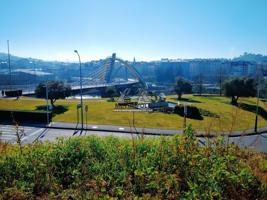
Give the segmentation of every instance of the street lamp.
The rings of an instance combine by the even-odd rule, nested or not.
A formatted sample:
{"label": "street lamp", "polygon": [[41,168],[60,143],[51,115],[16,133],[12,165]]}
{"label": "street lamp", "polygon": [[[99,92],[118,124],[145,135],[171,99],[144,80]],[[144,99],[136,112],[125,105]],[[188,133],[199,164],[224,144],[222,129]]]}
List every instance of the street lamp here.
{"label": "street lamp", "polygon": [[255,127],[254,130],[256,134],[257,132],[258,120],[258,116],[259,102],[259,97],[260,89],[258,84],[257,89],[257,96],[256,111],[255,123]]}
{"label": "street lamp", "polygon": [[81,63],[80,56],[77,50],[74,50],[74,54],[75,52],[78,56],[80,67],[80,97],[81,111],[81,122],[82,126],[81,128],[83,131],[83,106],[82,91],[82,78]]}
{"label": "street lamp", "polygon": [[48,85],[47,80],[45,84],[46,86],[46,107],[47,121],[48,126],[50,124],[49,115],[49,111],[48,98]]}
{"label": "street lamp", "polygon": [[48,96],[49,96],[48,93],[48,81],[45,81],[44,85],[41,87],[45,89],[45,94],[46,98],[45,96],[46,102],[46,117],[47,125],[51,124],[50,123],[49,116],[49,111]]}
{"label": "street lamp", "polygon": [[257,97],[256,110],[255,121],[255,125],[254,129],[255,133],[257,133],[258,121],[259,104],[260,92],[260,88],[261,90],[260,85],[260,72],[261,68],[259,69],[258,65],[257,68],[257,75],[258,73],[257,78]]}
{"label": "street lamp", "polygon": [[8,59],[9,73],[9,88],[11,91],[11,85],[12,81],[11,76],[11,72],[10,59],[10,53],[9,44],[9,40],[7,40],[7,44],[8,54]]}

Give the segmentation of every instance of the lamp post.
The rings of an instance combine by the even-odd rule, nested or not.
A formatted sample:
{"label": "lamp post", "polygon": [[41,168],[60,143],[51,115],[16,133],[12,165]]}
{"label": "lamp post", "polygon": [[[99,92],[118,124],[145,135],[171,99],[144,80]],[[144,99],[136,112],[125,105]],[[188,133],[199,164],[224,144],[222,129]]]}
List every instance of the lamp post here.
{"label": "lamp post", "polygon": [[11,89],[11,85],[12,81],[11,76],[11,72],[10,59],[10,53],[9,44],[9,40],[7,40],[7,44],[8,54],[8,59],[9,73],[9,89]]}
{"label": "lamp post", "polygon": [[257,133],[257,129],[258,119],[258,114],[259,100],[259,92],[260,94],[259,84],[257,87],[257,99],[256,110],[255,125],[255,130],[254,128],[255,133]]}
{"label": "lamp post", "polygon": [[47,120],[47,124],[51,123],[50,122],[49,117],[49,111],[48,98],[48,85],[47,80],[45,84],[46,84],[46,106]]}
{"label": "lamp post", "polygon": [[82,126],[81,128],[83,131],[83,106],[82,91],[82,78],[81,63],[80,56],[77,50],[74,50],[74,54],[75,52],[78,56],[80,67],[80,97],[81,111],[81,122]]}
{"label": "lamp post", "polygon": [[256,134],[257,133],[258,119],[259,102],[260,92],[260,70],[257,65],[257,74],[258,72],[257,81],[257,96],[256,111],[255,122],[255,126],[254,130]]}
{"label": "lamp post", "polygon": [[184,102],[184,133],[186,128],[186,124],[187,110],[187,106]]}

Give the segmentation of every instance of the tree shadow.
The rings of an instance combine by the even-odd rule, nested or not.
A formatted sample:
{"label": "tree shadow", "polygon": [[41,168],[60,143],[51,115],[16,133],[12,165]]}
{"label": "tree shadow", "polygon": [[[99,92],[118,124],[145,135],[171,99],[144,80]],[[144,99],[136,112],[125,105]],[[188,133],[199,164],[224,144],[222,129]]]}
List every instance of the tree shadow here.
{"label": "tree shadow", "polygon": [[184,102],[197,103],[202,103],[202,102],[195,100],[187,98],[183,98],[179,99],[175,97],[172,97],[171,100],[180,101]]}
{"label": "tree shadow", "polygon": [[[244,110],[254,113],[256,113],[256,105],[252,105],[244,103],[239,103],[238,107]],[[267,120],[267,111],[261,107],[259,105],[258,110],[258,114],[266,120]]]}
{"label": "tree shadow", "polygon": [[201,115],[207,117],[215,118],[219,118],[221,117],[217,114],[205,109],[201,108],[199,108]]}
{"label": "tree shadow", "polygon": [[[64,112],[68,111],[68,106],[59,105],[55,105],[55,106],[52,111],[52,116],[56,116],[55,115],[66,113]],[[40,110],[38,111],[42,110],[40,111],[46,111],[47,109],[47,105],[39,105],[41,106],[36,106],[36,109],[34,110]]]}
{"label": "tree shadow", "polygon": [[[200,111],[197,107],[191,106],[187,106],[187,113],[186,118],[188,118],[198,120],[202,120],[204,119]],[[176,106],[174,110],[174,113],[180,115],[182,117],[184,117],[184,107],[182,106]]]}

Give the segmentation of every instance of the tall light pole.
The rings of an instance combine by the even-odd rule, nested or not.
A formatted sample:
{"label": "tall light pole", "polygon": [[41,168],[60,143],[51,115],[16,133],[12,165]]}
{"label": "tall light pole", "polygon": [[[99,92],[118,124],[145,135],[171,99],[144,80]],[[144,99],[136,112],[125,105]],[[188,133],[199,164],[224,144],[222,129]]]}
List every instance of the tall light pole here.
{"label": "tall light pole", "polygon": [[12,83],[11,78],[11,71],[10,58],[10,53],[9,44],[9,40],[7,40],[7,44],[8,54],[8,59],[9,73],[9,86],[11,90],[11,81]]}
{"label": "tall light pole", "polygon": [[82,78],[81,63],[80,56],[77,50],[74,50],[74,54],[75,53],[78,55],[80,67],[80,97],[81,111],[81,122],[82,126],[81,128],[83,131],[83,106],[82,91]]}
{"label": "tall light pole", "polygon": [[261,68],[259,69],[257,65],[257,96],[256,111],[255,122],[255,126],[254,130],[256,134],[257,133],[258,119],[259,102],[260,92],[260,72]]}
{"label": "tall light pole", "polygon": [[254,129],[255,133],[257,133],[257,129],[258,119],[258,113],[259,101],[259,97],[260,89],[258,84],[257,89],[257,98],[256,111],[255,124],[255,128]]}
{"label": "tall light pole", "polygon": [[46,80],[45,84],[46,90],[46,108],[47,120],[47,124],[51,123],[50,122],[49,119],[49,111],[48,98],[48,83]]}

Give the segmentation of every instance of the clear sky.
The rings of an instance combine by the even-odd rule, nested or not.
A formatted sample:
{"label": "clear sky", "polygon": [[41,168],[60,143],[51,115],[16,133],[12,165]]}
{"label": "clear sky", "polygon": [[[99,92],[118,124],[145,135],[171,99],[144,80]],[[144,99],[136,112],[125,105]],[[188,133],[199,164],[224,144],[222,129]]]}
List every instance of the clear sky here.
{"label": "clear sky", "polygon": [[14,55],[52,60],[72,61],[77,59],[73,52],[74,48],[79,50],[83,61],[108,57],[115,51],[120,58],[131,60],[135,57],[137,61],[144,60],[158,60],[162,58],[231,58],[247,52],[267,54],[267,0],[0,0],[0,52],[6,52],[6,40],[10,39],[10,50]]}

